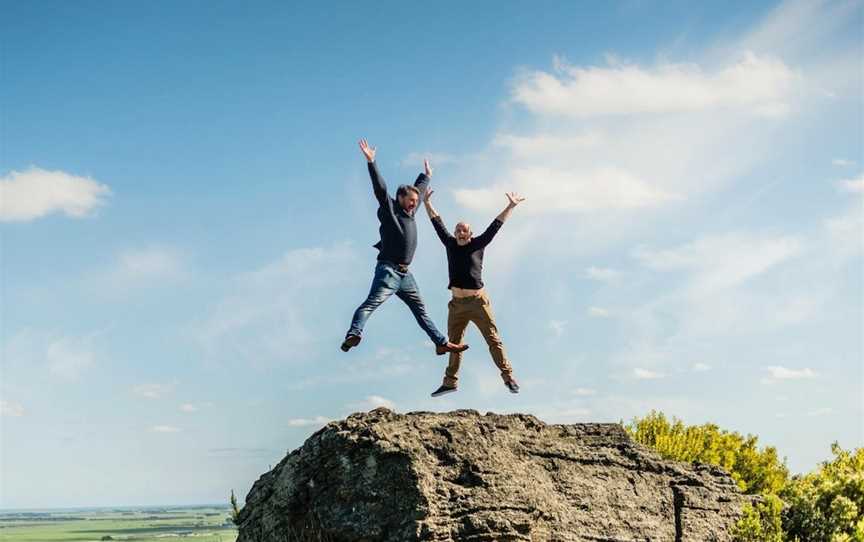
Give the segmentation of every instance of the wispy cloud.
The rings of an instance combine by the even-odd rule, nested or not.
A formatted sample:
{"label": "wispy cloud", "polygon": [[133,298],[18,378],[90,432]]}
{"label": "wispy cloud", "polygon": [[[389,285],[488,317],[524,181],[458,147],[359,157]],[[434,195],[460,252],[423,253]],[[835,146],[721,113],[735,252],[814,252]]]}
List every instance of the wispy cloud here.
{"label": "wispy cloud", "polygon": [[0,400],[0,416],[13,417],[21,417],[25,415],[25,409],[21,404],[14,402],[4,400]]}
{"label": "wispy cloud", "polygon": [[597,307],[591,306],[593,307],[589,307],[588,312],[589,316],[597,318],[609,318],[612,314],[610,310],[605,308]]}
{"label": "wispy cloud", "polygon": [[358,402],[347,405],[349,409],[357,411],[366,411],[381,407],[387,408],[391,410],[397,410],[394,402],[381,396],[375,395],[371,395],[366,397],[363,401]]}
{"label": "wispy cloud", "polygon": [[551,330],[555,337],[561,337],[565,330],[568,322],[561,320],[551,320],[549,323],[549,329]]}
{"label": "wispy cloud", "polygon": [[792,380],[811,379],[817,376],[816,372],[809,368],[793,369],[780,366],[770,366],[765,368],[769,375],[766,379],[774,381],[779,380]]}
{"label": "wispy cloud", "polygon": [[855,165],[857,163],[854,161],[849,160],[845,159],[837,158],[832,160],[832,164],[839,167],[850,167]]}
{"label": "wispy cloud", "polygon": [[590,388],[578,387],[573,390],[573,395],[578,396],[593,396],[597,394],[596,390]]}
{"label": "wispy cloud", "polygon": [[133,394],[146,399],[160,399],[165,396],[172,393],[177,385],[177,381],[170,383],[150,383],[140,384],[133,387],[132,392]]}
{"label": "wispy cloud", "polygon": [[864,193],[864,173],[857,178],[842,180],[838,183],[842,190],[849,192],[858,193]]}
{"label": "wispy cloud", "polygon": [[62,337],[48,343],[45,353],[49,371],[52,376],[64,380],[74,381],[79,379],[83,373],[96,364],[96,352],[93,344],[95,335],[83,337]]}
{"label": "wispy cloud", "polygon": [[779,59],[747,53],[742,58],[713,72],[707,71],[697,64],[662,63],[648,68],[630,64],[616,64],[598,67],[576,67],[557,60],[556,73],[535,71],[526,75],[514,88],[513,100],[534,112],[545,115],[563,115],[575,117],[653,113],[685,112],[728,108],[746,110],[759,115],[783,115],[789,111],[789,98],[793,91],[796,74]]}
{"label": "wispy cloud", "polygon": [[111,274],[113,278],[127,282],[149,280],[167,280],[181,278],[189,275],[184,255],[177,249],[170,246],[154,246],[126,249],[118,254]]}
{"label": "wispy cloud", "polygon": [[635,258],[651,269],[662,271],[691,270],[698,274],[694,277],[694,286],[703,290],[713,290],[717,288],[734,286],[763,273],[775,266],[801,253],[803,247],[801,239],[793,236],[778,236],[755,235],[747,233],[731,233],[705,237],[672,249],[655,250],[640,248],[634,251]]}
{"label": "wispy cloud", "polygon": [[664,377],[662,373],[642,368],[634,368],[632,372],[632,376],[636,379],[641,380],[647,380],[660,379]]}
{"label": "wispy cloud", "polygon": [[700,362],[696,362],[698,363],[694,363],[691,367],[691,370],[695,372],[706,372],[710,370],[711,370],[711,366],[705,363]]}
{"label": "wispy cloud", "polygon": [[612,282],[620,278],[622,273],[620,271],[610,268],[604,268],[591,266],[585,270],[585,276],[590,279],[603,282]]}
{"label": "wispy cloud", "polygon": [[322,426],[333,420],[323,416],[317,416],[313,418],[292,418],[287,421],[287,426],[292,427]]}
{"label": "wispy cloud", "polygon": [[190,326],[189,333],[203,349],[208,359],[240,362],[259,366],[290,362],[294,360],[308,360],[316,354],[316,343],[321,340],[320,329],[347,327],[344,314],[338,314],[330,308],[334,292],[346,285],[367,279],[354,273],[357,255],[347,244],[325,248],[297,249],[288,252],[279,259],[256,270],[239,274],[228,285],[229,293],[214,305],[203,319]]}
{"label": "wispy cloud", "polygon": [[22,172],[13,171],[4,177],[0,177],[0,221],[13,222],[29,221],[54,213],[61,213],[74,218],[81,218],[90,215],[103,204],[111,191],[107,186],[87,177],[80,177],[61,171],[49,171],[34,167]]}
{"label": "wispy cloud", "polygon": [[157,425],[150,428],[151,431],[157,433],[177,433],[182,432],[182,429],[178,427],[169,425]]}

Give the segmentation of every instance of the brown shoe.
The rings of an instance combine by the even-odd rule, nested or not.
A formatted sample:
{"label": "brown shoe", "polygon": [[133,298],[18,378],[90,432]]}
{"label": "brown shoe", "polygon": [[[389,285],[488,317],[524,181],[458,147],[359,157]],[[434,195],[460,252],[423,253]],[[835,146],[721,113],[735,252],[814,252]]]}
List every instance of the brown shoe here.
{"label": "brown shoe", "polygon": [[347,335],[344,341],[340,347],[342,351],[347,352],[353,347],[359,344],[362,338],[358,335]]}
{"label": "brown shoe", "polygon": [[443,355],[447,353],[462,352],[468,349],[470,345],[464,344],[455,344],[451,342],[447,342],[446,344],[442,345],[436,345],[436,355]]}

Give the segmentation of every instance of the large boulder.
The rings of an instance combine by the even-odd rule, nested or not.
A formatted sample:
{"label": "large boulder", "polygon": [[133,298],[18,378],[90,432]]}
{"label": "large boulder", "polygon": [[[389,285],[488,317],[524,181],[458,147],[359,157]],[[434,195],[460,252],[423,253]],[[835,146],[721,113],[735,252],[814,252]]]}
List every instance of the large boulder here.
{"label": "large boulder", "polygon": [[668,461],[631,440],[619,424],[548,425],[528,414],[501,415],[464,410],[447,413],[419,412],[400,414],[381,408],[328,424],[253,484],[239,517],[239,542],[284,542],[314,540],[338,542],[407,541],[643,541],[698,542],[731,540],[728,532],[749,497],[742,495],[731,477],[719,468]]}

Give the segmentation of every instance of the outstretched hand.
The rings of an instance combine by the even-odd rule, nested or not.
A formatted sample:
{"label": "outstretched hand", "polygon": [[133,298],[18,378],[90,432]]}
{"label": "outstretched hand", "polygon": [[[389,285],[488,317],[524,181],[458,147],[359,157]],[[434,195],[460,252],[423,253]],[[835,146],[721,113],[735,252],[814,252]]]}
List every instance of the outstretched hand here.
{"label": "outstretched hand", "polygon": [[424,194],[423,198],[425,203],[426,202],[431,203],[431,196],[433,195],[434,191],[433,189],[427,188],[424,193]]}
{"label": "outstretched hand", "polygon": [[360,139],[359,144],[361,150],[365,156],[368,162],[374,162],[375,158],[376,151],[376,147],[370,147],[365,139]]}
{"label": "outstretched hand", "polygon": [[433,170],[428,160],[429,159],[424,159],[424,168],[425,174],[427,177],[431,177],[432,175]]}
{"label": "outstretched hand", "polygon": [[507,192],[506,195],[509,201],[509,205],[511,208],[516,206],[520,203],[526,199],[520,196],[514,192]]}

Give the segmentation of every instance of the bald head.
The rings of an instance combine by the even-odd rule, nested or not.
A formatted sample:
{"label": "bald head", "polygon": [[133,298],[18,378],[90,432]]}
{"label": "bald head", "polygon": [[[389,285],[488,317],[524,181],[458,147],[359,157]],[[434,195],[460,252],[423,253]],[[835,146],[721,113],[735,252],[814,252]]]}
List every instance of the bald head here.
{"label": "bald head", "polygon": [[471,225],[466,222],[460,222],[456,224],[454,232],[458,245],[464,245],[470,242],[472,235]]}

